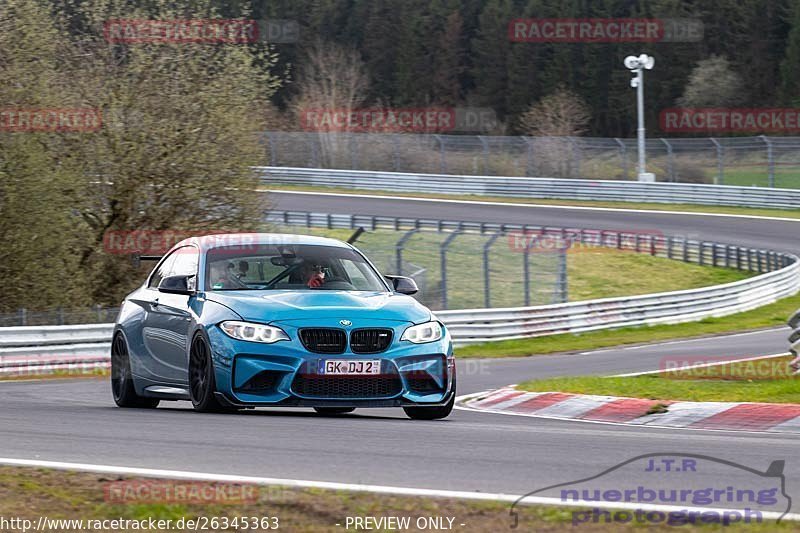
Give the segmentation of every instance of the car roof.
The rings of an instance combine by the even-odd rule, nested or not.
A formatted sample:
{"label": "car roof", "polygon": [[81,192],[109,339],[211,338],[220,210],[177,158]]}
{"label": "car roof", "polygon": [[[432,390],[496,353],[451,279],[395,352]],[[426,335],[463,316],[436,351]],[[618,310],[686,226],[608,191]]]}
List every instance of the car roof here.
{"label": "car roof", "polygon": [[271,233],[257,233],[224,233],[190,237],[176,244],[175,248],[187,245],[195,245],[203,252],[214,248],[241,245],[301,245],[307,245],[330,246],[342,248],[351,248],[350,245],[335,239],[310,235]]}

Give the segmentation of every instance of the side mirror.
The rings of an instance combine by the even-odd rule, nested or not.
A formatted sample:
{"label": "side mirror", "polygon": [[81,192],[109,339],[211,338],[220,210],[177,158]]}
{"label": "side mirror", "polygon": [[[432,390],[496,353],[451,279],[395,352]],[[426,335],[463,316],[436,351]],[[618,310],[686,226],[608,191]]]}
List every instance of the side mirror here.
{"label": "side mirror", "polygon": [[195,293],[194,292],[195,275],[176,275],[163,278],[158,285],[158,291],[166,293],[190,295]]}
{"label": "side mirror", "polygon": [[392,283],[394,291],[401,294],[412,295],[417,293],[419,289],[415,282],[412,278],[401,276],[392,276],[388,275],[384,277]]}

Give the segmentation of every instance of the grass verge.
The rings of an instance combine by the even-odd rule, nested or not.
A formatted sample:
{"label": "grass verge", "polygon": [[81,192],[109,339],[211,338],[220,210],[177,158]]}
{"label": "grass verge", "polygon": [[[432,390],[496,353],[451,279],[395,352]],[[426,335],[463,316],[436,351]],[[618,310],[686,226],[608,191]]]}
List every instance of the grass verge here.
{"label": "grass verge", "polygon": [[800,377],[793,377],[789,364],[793,357],[786,357],[729,363],[705,368],[680,370],[630,377],[569,377],[527,381],[517,385],[521,390],[543,392],[561,392],[641,398],[656,400],[785,403],[800,404]]}
{"label": "grass verge", "polygon": [[[257,517],[277,517],[280,530],[299,532],[338,532],[357,529],[352,525],[346,529],[347,517],[409,517],[412,525],[407,531],[421,531],[415,525],[418,518],[453,518],[452,530],[469,532],[500,531],[510,528],[509,504],[503,503],[398,496],[314,489],[293,489],[278,487],[252,487],[202,483],[148,480],[76,472],[0,467],[0,515],[7,520],[13,517],[32,520],[34,527],[42,515],[49,519],[98,520],[172,520],[174,525],[181,519],[208,518],[210,527],[212,518]],[[519,531],[559,531],[571,527],[574,513],[586,510],[539,506],[525,506],[519,512]],[[164,494],[212,494],[214,501],[191,501],[187,503],[147,501],[135,498],[159,493]],[[592,532],[637,531],[642,527],[634,523],[601,523],[581,523],[582,530]],[[796,524],[785,522],[778,524],[766,523],[724,527],[725,531],[791,531]],[[682,525],[681,531],[722,531],[722,526]],[[662,525],[649,526],[648,531],[674,531],[674,526]],[[262,527],[238,527],[239,531],[268,531]],[[77,531],[77,528],[59,527],[50,531]],[[209,527],[209,531],[238,530],[233,528]],[[220,494],[234,495],[223,504],[220,499]],[[391,531],[385,527],[374,527],[374,531]],[[113,531],[138,530],[119,527]],[[187,531],[192,528],[174,529],[172,531]]]}
{"label": "grass verge", "polygon": [[456,348],[457,357],[494,357],[525,356],[566,352],[584,351],[616,346],[698,337],[774,327],[784,326],[789,317],[800,307],[800,293],[756,309],[723,317],[708,318],[695,322],[665,325],[632,327],[575,334],[563,334],[523,339],[477,344]]}
{"label": "grass verge", "polygon": [[530,204],[629,209],[646,211],[655,210],[758,216],[800,219],[800,210],[782,209],[752,208],[729,206],[722,206],[636,202],[612,201],[587,201],[560,199],[521,198],[497,196],[420,193],[403,193],[374,189],[358,189],[326,187],[314,187],[283,185],[274,184],[264,188],[263,190],[307,191],[352,194],[378,195],[404,197],[436,198],[440,199]]}
{"label": "grass verge", "polygon": [[0,381],[54,380],[72,378],[93,378],[98,379],[110,377],[110,368],[92,368],[90,369],[60,370],[53,370],[48,372],[38,373],[4,374],[0,374]]}

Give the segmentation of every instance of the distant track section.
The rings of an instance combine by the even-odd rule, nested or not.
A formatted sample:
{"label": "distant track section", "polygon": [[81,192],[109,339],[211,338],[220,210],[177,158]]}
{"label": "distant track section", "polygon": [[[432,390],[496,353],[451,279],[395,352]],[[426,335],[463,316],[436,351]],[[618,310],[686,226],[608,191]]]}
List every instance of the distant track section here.
{"label": "distant track section", "polygon": [[800,189],[787,189],[661,182],[651,183],[617,180],[570,179],[539,177],[510,177],[407,173],[286,167],[255,167],[265,185],[285,184],[289,185],[377,190],[410,193],[436,193],[527,198],[689,204],[794,209],[800,207]]}

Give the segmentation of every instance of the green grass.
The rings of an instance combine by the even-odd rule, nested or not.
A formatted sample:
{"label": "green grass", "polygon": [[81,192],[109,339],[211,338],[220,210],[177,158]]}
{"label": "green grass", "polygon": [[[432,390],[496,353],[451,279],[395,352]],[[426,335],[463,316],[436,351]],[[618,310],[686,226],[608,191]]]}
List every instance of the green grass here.
{"label": "green grass", "polygon": [[[246,493],[255,495],[242,501],[214,502],[138,502],[134,499],[121,502],[107,498],[105,494],[121,494],[120,489],[106,491],[111,483],[131,483],[134,488],[145,483],[164,494],[182,494],[176,487],[194,486],[199,494],[216,494],[217,487],[225,492],[226,483],[199,483],[188,481],[126,478],[110,475],[0,466],[0,517],[30,520],[34,529],[39,518],[85,520],[173,520],[172,526],[182,518],[195,519],[199,517],[278,517],[280,530],[302,533],[337,532],[345,531],[345,517],[410,517],[412,526],[418,517],[452,517],[454,530],[469,532],[510,530],[510,503],[325,490],[313,488],[300,489],[275,486],[251,487]],[[559,531],[569,528],[576,516],[584,515],[592,506],[578,507],[522,506],[517,509],[519,517],[518,531]],[[792,531],[798,524],[784,521],[779,524],[766,520],[762,523],[742,525],[687,524],[680,527],[680,531]],[[600,521],[581,523],[581,530],[591,533],[608,533],[620,531],[642,531],[642,524]],[[675,531],[675,526],[657,524],[648,526],[648,531],[659,532]],[[249,528],[239,527],[238,531],[266,531],[253,526]],[[115,529],[115,531],[140,531],[141,527],[131,526],[131,529]],[[241,485],[234,494],[242,494]],[[209,523],[213,531],[222,531]],[[391,531],[382,527],[376,531]],[[534,479],[530,488],[537,487]],[[129,494],[137,495],[135,488]],[[235,531],[234,526],[225,531]]]}
{"label": "green grass", "polygon": [[668,325],[632,327],[575,334],[565,334],[471,345],[456,349],[456,356],[461,357],[492,357],[525,356],[565,352],[576,352],[623,345],[646,343],[679,338],[687,338],[765,328],[783,326],[794,311],[800,308],[800,293],[754,310],[716,318],[709,318],[696,322]]}
{"label": "green grass", "polygon": [[[727,185],[748,186],[769,187],[769,181],[765,162],[764,169],[751,169],[745,168],[727,169],[723,177],[723,184]],[[775,171],[775,186],[779,188],[784,188],[795,189],[800,188],[800,169],[796,168],[782,168],[778,167]]]}
{"label": "green grass", "polygon": [[628,296],[702,287],[736,281],[750,277],[750,273],[739,271],[732,269],[707,267],[641,254],[604,249],[586,250],[568,254],[569,301],[575,301],[622,296]]}
{"label": "green grass", "polygon": [[[664,210],[682,212],[694,212],[788,218],[800,219],[800,209],[784,209],[748,208],[744,207],[657,203],[613,201],[587,201],[560,199],[519,198],[496,196],[420,193],[401,193],[376,189],[359,189],[281,185],[275,184],[264,188],[264,190],[311,191],[350,194],[365,194],[405,197],[437,198],[442,199],[527,204],[554,205],[627,209],[642,210]],[[731,182],[726,184],[734,185],[746,182],[752,178],[731,176]],[[785,187],[789,186],[778,182],[778,186]]]}
{"label": "green grass", "polygon": [[[785,403],[800,404],[800,377],[792,377],[788,365],[792,358],[787,356],[778,359],[727,364],[718,369],[720,375],[715,379],[709,375],[709,369],[701,370],[695,376],[691,370],[678,373],[667,372],[633,377],[568,377],[526,381],[518,385],[521,390],[545,392],[561,392],[641,398],[657,400]],[[758,363],[763,366],[763,370],[756,373]]]}

